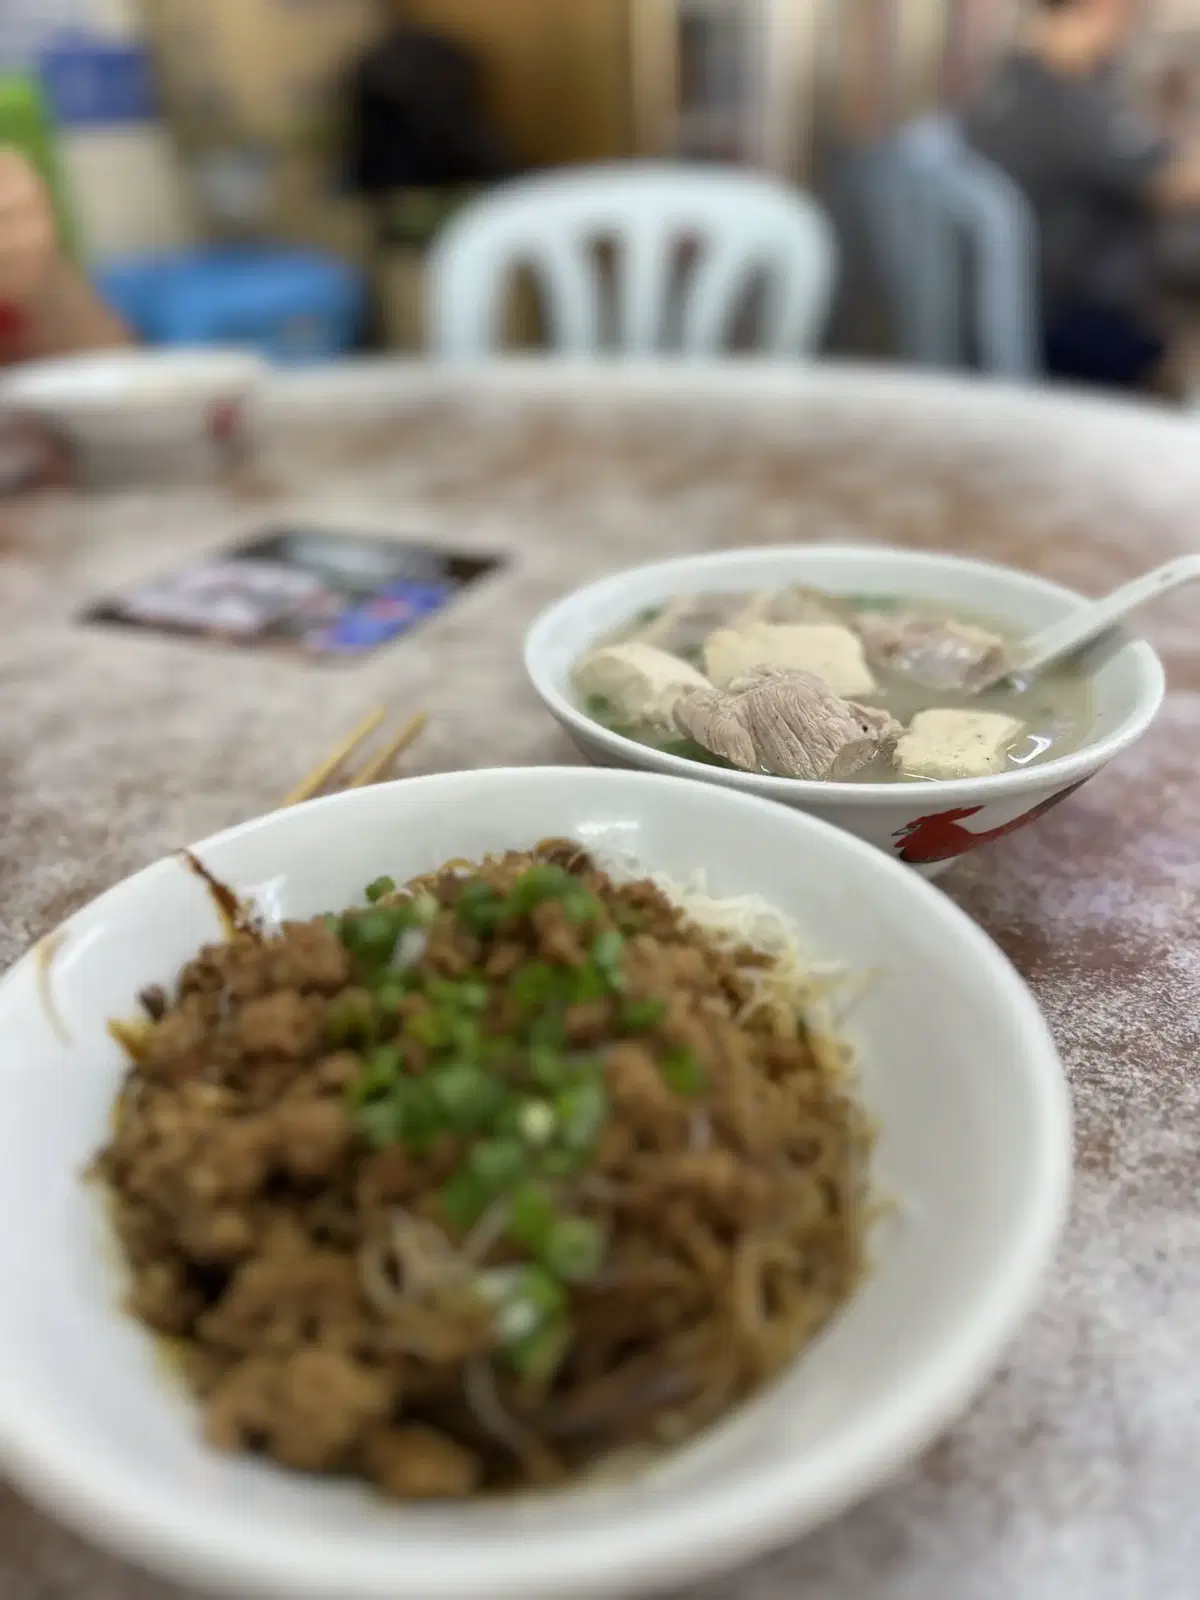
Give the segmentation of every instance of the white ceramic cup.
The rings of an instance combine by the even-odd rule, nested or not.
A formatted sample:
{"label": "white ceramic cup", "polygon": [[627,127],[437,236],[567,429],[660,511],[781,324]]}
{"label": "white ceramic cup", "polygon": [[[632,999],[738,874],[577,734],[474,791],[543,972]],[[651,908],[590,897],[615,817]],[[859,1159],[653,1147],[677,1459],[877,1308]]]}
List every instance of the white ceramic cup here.
{"label": "white ceramic cup", "polygon": [[587,650],[644,610],[683,594],[773,590],[800,583],[837,594],[887,594],[944,604],[995,617],[1020,633],[1035,632],[1088,603],[1083,596],[1024,572],[983,562],[890,548],[798,545],[725,552],[677,559],[622,572],[575,591],[547,609],[530,628],[525,645],[526,670],[540,698],[587,757],[599,765],[635,767],[725,786],[772,799],[823,818],[934,877],[965,853],[1034,821],[1073,792],[1147,731],[1159,711],[1165,690],[1162,666],[1150,645],[1124,637],[1093,664],[1095,723],[1083,747],[1045,763],[978,779],[896,784],[832,783],[778,778],[707,766],[652,749],[607,729],[584,712],[570,682],[572,670]]}

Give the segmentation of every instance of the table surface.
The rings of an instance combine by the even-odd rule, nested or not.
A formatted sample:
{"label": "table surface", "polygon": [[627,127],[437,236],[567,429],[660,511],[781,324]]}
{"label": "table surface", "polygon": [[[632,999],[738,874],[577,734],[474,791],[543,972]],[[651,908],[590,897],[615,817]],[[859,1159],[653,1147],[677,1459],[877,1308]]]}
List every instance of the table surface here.
{"label": "table surface", "polygon": [[[585,373],[529,365],[470,377],[394,366],[295,380],[267,406],[258,462],[238,483],[47,499],[0,510],[0,966],[108,885],[176,846],[268,808],[377,699],[434,716],[408,771],[577,759],[524,683],[518,646],[541,605],[592,576],[652,557],[739,544],[855,539],[950,550],[1012,562],[1095,594],[1199,543],[1200,449],[1194,422],[1093,402],[837,369]],[[1076,1193],[1068,1235],[1042,1303],[979,1404],[927,1456],[855,1512],[789,1550],[694,1592],[708,1600],[1144,1600],[1200,1596],[1200,1386],[1195,1375],[1200,1306],[1200,938],[1200,664],[1195,590],[1161,603],[1145,621],[1167,664],[1172,688],[1160,723],[1142,745],[1045,821],[956,865],[943,885],[1012,956],[1047,1012],[1070,1076],[1077,1119]],[[107,589],[297,514],[507,552],[511,565],[418,635],[358,667],[330,670],[190,643],[79,628],[73,614]],[[0,1485],[0,1594],[7,1600],[181,1600],[182,1593],[91,1551]]]}

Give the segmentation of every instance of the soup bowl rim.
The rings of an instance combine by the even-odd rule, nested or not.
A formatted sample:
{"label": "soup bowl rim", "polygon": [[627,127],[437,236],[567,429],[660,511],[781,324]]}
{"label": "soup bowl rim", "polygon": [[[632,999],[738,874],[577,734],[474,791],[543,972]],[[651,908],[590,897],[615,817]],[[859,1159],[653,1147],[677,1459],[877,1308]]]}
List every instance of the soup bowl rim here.
{"label": "soup bowl rim", "polygon": [[589,607],[613,598],[634,584],[671,573],[721,573],[767,557],[799,565],[815,555],[832,569],[841,557],[851,561],[883,556],[934,572],[971,571],[1008,582],[1015,579],[1043,597],[1067,602],[1073,611],[1093,602],[1080,592],[1016,567],[974,558],[883,545],[816,543],[746,547],[682,556],[626,568],[572,590],[544,609],[528,628],[524,643],[524,666],[534,690],[554,717],[587,745],[600,746],[618,761],[666,774],[710,781],[795,805],[824,801],[869,807],[894,806],[931,792],[949,805],[990,803],[1037,791],[1058,790],[1085,779],[1135,743],[1148,731],[1159,713],[1166,693],[1165,671],[1151,644],[1120,629],[1118,659],[1136,687],[1136,705],[1119,727],[1105,736],[1090,735],[1078,749],[1035,765],[977,778],[936,780],[920,783],[805,780],[710,766],[654,748],[609,729],[579,707],[558,686],[548,663],[549,639],[573,616],[582,623]]}

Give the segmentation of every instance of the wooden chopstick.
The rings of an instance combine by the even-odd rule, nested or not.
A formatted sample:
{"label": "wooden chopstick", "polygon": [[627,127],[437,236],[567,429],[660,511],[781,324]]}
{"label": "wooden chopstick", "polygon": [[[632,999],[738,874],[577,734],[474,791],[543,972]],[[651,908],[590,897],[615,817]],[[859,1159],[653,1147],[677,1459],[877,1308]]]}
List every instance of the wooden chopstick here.
{"label": "wooden chopstick", "polygon": [[413,717],[400,734],[362,768],[345,787],[355,789],[375,783],[384,776],[398,758],[418,739],[428,726],[429,718],[424,712]]}
{"label": "wooden chopstick", "polygon": [[[350,755],[375,731],[386,715],[386,709],[381,707],[373,710],[331,754],[283,800],[282,807],[287,808],[316,797],[344,764]],[[429,725],[429,716],[422,712],[413,717],[395,738],[369,760],[342,786],[347,789],[356,789],[376,783],[389,771],[397,759],[415,743]]]}
{"label": "wooden chopstick", "polygon": [[377,707],[371,711],[351,733],[329,756],[286,796],[282,803],[283,808],[294,806],[314,797],[343,764],[353,751],[369,737],[383,721],[386,714],[385,707]]}

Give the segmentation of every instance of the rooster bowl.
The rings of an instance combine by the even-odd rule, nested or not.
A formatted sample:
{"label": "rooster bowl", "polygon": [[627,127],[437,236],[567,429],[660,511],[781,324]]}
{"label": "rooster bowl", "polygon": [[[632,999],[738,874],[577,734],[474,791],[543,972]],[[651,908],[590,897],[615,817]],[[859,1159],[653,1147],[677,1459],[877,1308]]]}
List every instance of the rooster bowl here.
{"label": "rooster bowl", "polygon": [[816,815],[877,846],[929,876],[936,876],[961,855],[1025,826],[1057,806],[1148,730],[1160,709],[1165,689],[1162,665],[1150,645],[1120,634],[1086,666],[1093,686],[1094,716],[1083,744],[1058,758],[981,777],[897,783],[808,781],[705,765],[640,743],[606,727],[588,714],[571,684],[573,670],[590,648],[607,640],[640,612],[689,594],[773,591],[797,584],[839,595],[884,594],[995,618],[1017,636],[1036,632],[1087,605],[1086,597],[1030,574],[983,562],[883,547],[785,546],[687,557],[625,571],[575,591],[545,611],[528,632],[525,649],[526,670],[540,698],[587,758],[597,765],[640,768],[738,788]]}

